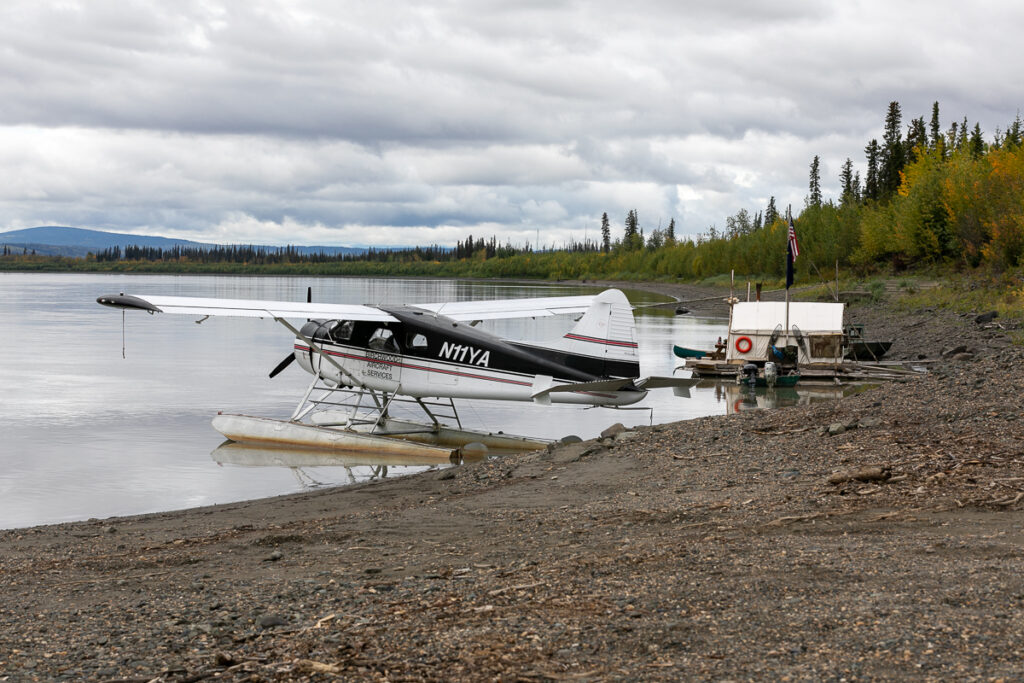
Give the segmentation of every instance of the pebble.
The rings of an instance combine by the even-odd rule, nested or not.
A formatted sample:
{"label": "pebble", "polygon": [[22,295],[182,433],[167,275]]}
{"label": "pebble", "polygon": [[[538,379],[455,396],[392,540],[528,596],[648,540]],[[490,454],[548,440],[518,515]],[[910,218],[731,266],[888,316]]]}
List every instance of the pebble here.
{"label": "pebble", "polygon": [[271,613],[262,616],[258,619],[257,623],[260,628],[265,629],[286,625],[287,623],[285,619],[279,615]]}

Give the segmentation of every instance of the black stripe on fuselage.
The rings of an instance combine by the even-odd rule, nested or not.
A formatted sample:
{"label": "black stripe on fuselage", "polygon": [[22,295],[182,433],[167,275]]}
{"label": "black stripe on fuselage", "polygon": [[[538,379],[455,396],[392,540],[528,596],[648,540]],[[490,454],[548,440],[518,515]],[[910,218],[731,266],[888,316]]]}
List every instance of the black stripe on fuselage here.
{"label": "black stripe on fuselage", "polygon": [[591,375],[616,378],[625,377],[635,378],[639,376],[639,363],[635,362],[619,360],[612,360],[579,354],[575,354],[556,349],[533,346],[525,343],[515,342],[509,342],[514,345],[555,363],[574,368]]}
{"label": "black stripe on fuselage", "polygon": [[[638,377],[639,364],[612,361],[509,342],[487,332],[449,318],[412,308],[395,306],[380,308],[396,318],[399,322],[354,321],[350,338],[333,340],[330,333],[336,321],[310,321],[301,329],[304,336],[333,344],[367,349],[376,330],[383,328],[392,331],[395,347],[376,350],[386,353],[400,353],[408,359],[451,363],[460,368],[475,368],[515,373],[526,376],[549,375],[555,379],[576,382],[596,381],[610,377]],[[417,339],[426,345],[418,346],[412,342]]]}

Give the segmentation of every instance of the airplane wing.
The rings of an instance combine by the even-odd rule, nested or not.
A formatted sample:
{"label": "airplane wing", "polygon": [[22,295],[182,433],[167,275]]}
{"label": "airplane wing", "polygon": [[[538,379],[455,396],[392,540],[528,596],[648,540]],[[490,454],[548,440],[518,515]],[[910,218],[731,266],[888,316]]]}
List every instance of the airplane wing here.
{"label": "airplane wing", "polygon": [[376,321],[398,321],[392,315],[371,306],[357,305],[313,303],[261,300],[244,300],[190,297],[136,295],[102,295],[97,299],[98,303],[116,308],[145,310],[151,313],[161,313],[196,315],[272,318],[310,318]]}
{"label": "airplane wing", "polygon": [[579,296],[549,297],[471,301],[427,304],[412,304],[415,307],[459,321],[467,321],[551,316],[561,314],[581,313],[587,311],[596,296]]}

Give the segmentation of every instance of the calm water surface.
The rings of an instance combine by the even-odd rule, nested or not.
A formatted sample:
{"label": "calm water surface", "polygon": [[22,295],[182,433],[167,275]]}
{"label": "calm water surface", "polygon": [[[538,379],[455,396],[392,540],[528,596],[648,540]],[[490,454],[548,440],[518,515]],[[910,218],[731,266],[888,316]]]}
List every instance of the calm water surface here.
{"label": "calm water surface", "polygon": [[[0,528],[161,511],[254,498],[367,479],[380,473],[370,464],[350,466],[336,458],[327,466],[310,466],[282,456],[275,466],[257,466],[268,461],[217,450],[224,440],[209,424],[216,411],[288,418],[311,378],[294,365],[271,381],[266,375],[290,350],[292,335],[269,319],[212,318],[197,326],[188,316],[167,316],[128,312],[122,330],[122,313],[94,303],[97,296],[116,292],[304,301],[308,284],[316,300],[338,303],[413,303],[591,293],[597,290],[578,287],[425,280],[188,276],[0,274],[0,414],[5,434],[0,445]],[[632,425],[659,423],[756,407],[755,400],[739,396],[733,387],[712,386],[695,389],[689,399],[674,396],[670,390],[652,391],[636,411],[482,401],[457,403],[465,426],[557,439],[570,433],[589,439],[614,422]],[[677,364],[671,344],[708,349],[725,331],[725,320],[672,315],[670,310],[637,310],[642,375],[670,375]],[[493,332],[510,337],[541,340],[560,336],[573,322],[565,315],[550,319],[485,323]],[[657,295],[627,292],[635,304],[660,300]],[[389,475],[420,470],[424,467],[390,467]]]}

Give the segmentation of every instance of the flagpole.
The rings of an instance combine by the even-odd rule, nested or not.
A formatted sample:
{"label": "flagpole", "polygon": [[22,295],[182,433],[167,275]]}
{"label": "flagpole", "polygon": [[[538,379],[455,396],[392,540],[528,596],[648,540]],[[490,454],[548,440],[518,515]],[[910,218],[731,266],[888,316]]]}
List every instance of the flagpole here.
{"label": "flagpole", "polygon": [[[788,347],[790,330],[789,321],[789,305],[790,301],[789,294],[789,287],[788,276],[785,291],[785,322],[784,326],[785,342],[784,347]],[[790,252],[788,232],[787,233],[787,272],[790,267],[792,257]],[[787,207],[787,231],[792,224],[791,209],[791,205]]]}

